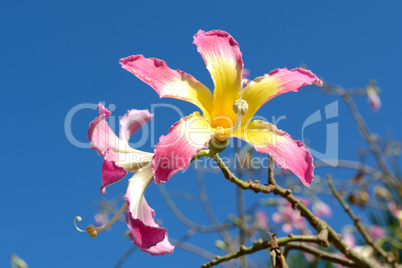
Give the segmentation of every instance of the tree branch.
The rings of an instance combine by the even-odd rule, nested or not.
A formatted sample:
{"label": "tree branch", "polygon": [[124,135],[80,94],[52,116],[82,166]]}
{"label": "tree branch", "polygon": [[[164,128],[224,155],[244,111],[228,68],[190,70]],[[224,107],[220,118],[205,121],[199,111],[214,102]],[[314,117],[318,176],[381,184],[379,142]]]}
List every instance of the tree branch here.
{"label": "tree branch", "polygon": [[250,189],[257,193],[259,192],[268,193],[272,192],[276,195],[280,195],[292,204],[293,208],[299,210],[302,217],[307,219],[313,228],[320,232],[327,227],[328,233],[328,240],[347,257],[362,267],[376,267],[377,265],[363,258],[359,255],[344,242],[342,241],[341,236],[337,233],[323,221],[317,217],[305,206],[303,202],[297,199],[292,193],[291,189],[285,189],[276,184],[262,185],[257,181],[253,182],[249,179],[246,183],[232,174],[217,154],[213,157],[216,161],[226,179],[234,183],[243,189]]}
{"label": "tree branch", "polygon": [[327,178],[328,182],[332,192],[341,204],[344,209],[353,221],[355,225],[358,230],[362,235],[365,240],[376,252],[380,254],[382,258],[388,262],[390,264],[395,262],[395,259],[393,255],[389,253],[385,252],[386,251],[376,244],[360,222],[360,218],[356,216],[345,200],[342,197],[338,191],[336,190],[331,177],[328,173]]}
{"label": "tree branch", "polygon": [[[251,254],[261,250],[267,249],[271,249],[277,245],[282,246],[286,245],[291,242],[307,242],[312,243],[321,244],[321,242],[317,236],[290,236],[269,240],[263,241],[261,240],[255,241],[253,246],[249,247],[241,246],[239,251],[234,253],[223,256],[216,256],[215,259],[201,266],[203,268],[211,267],[230,260],[238,258],[242,256]],[[271,242],[276,241],[273,243]]]}
{"label": "tree branch", "polygon": [[195,231],[204,232],[216,232],[214,231],[224,230],[231,227],[231,225],[229,224],[223,224],[208,226],[199,225],[195,223],[183,215],[177,207],[167,191],[163,184],[158,184],[158,188],[162,196],[169,207],[177,219],[182,223],[190,228]]}
{"label": "tree branch", "polygon": [[285,256],[290,250],[294,249],[308,253],[312,254],[318,258],[343,265],[343,266],[348,267],[359,268],[360,266],[355,264],[353,261],[346,259],[343,257],[339,255],[332,254],[319,249],[300,242],[300,243],[291,242],[286,245]]}

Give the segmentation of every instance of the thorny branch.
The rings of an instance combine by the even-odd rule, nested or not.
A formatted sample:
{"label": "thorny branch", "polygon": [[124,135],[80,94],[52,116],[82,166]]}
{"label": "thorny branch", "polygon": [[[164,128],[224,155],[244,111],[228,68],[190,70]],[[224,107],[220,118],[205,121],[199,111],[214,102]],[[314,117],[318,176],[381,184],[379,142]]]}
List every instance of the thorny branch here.
{"label": "thorny branch", "polygon": [[[328,245],[328,241],[332,243],[333,245],[347,257],[362,267],[377,267],[376,263],[370,263],[367,259],[363,258],[358,254],[343,241],[342,242],[341,236],[323,221],[317,217],[308,209],[304,203],[295,197],[290,189],[285,189],[276,184],[276,182],[267,185],[263,185],[258,181],[250,181],[252,180],[245,181],[241,180],[234,175],[223,162],[217,154],[213,157],[226,179],[237,185],[239,187],[243,189],[249,189],[257,193],[259,192],[266,193],[273,193],[281,196],[291,203],[294,209],[298,209],[302,217],[306,218],[313,228],[320,232],[325,229],[327,229],[328,235],[328,240],[325,244]],[[269,181],[274,180],[272,177]],[[254,249],[251,253],[256,251]]]}
{"label": "thorny branch", "polygon": [[390,253],[385,252],[385,250],[383,249],[375,243],[367,231],[361,223],[360,218],[356,216],[352,210],[337,190],[336,190],[331,177],[330,175],[327,175],[327,179],[330,186],[331,190],[336,198],[338,199],[344,209],[353,221],[356,227],[362,235],[366,242],[377,252],[389,263],[395,263],[395,257]]}
{"label": "thorny branch", "polygon": [[289,237],[284,237],[272,239],[264,241],[260,240],[255,241],[253,246],[249,247],[241,246],[238,252],[237,252],[223,256],[216,256],[215,259],[201,266],[202,268],[211,267],[230,260],[236,258],[254,253],[261,250],[275,248],[273,247],[287,245],[288,243],[295,242],[304,242],[320,244],[322,243],[317,236],[287,236]]}
{"label": "thorny branch", "polygon": [[298,250],[303,252],[312,254],[318,258],[342,265],[346,267],[348,267],[359,268],[360,266],[355,264],[353,261],[344,258],[344,257],[324,251],[301,242],[297,243],[295,242],[291,242],[285,245],[285,256],[291,250]]}
{"label": "thorny branch", "polygon": [[[376,160],[379,167],[383,173],[385,181],[392,187],[398,187],[397,179],[395,177],[391,172],[386,164],[383,156],[378,146],[374,140],[365,121],[359,112],[355,103],[350,94],[350,93],[341,87],[326,83],[321,87],[322,91],[326,91],[333,92],[341,96],[347,105],[353,117],[362,136],[368,144],[370,149]],[[402,190],[397,188],[399,192]]]}

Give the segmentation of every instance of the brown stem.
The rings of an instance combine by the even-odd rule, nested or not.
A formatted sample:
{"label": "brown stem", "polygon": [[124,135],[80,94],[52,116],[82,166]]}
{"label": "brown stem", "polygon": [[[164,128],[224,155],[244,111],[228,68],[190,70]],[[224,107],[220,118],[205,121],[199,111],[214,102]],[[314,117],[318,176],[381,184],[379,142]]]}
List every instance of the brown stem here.
{"label": "brown stem", "polygon": [[318,258],[342,265],[346,267],[350,267],[357,268],[361,266],[357,265],[352,261],[344,258],[344,257],[330,253],[324,251],[319,249],[300,242],[301,243],[290,242],[292,243],[288,243],[285,247],[285,253],[287,253],[291,250],[295,249],[301,251],[312,254]]}
{"label": "brown stem", "polygon": [[327,228],[328,232],[328,240],[340,251],[347,257],[362,267],[376,267],[376,264],[370,262],[359,255],[344,242],[342,240],[339,234],[337,233],[323,221],[317,217],[305,206],[303,202],[297,199],[292,193],[290,189],[285,189],[277,185],[262,185],[257,181],[253,182],[250,180],[245,182],[234,176],[223,162],[217,154],[214,158],[216,161],[226,179],[243,189],[250,189],[256,192],[270,193],[272,192],[276,195],[280,195],[292,204],[293,208],[298,209],[300,212],[301,216],[307,219],[313,228],[314,228],[319,232]]}
{"label": "brown stem", "polygon": [[353,221],[356,227],[361,234],[365,240],[375,251],[381,255],[381,257],[389,263],[393,263],[396,261],[395,260],[394,256],[390,253],[388,253],[378,245],[376,244],[364,227],[360,222],[360,218],[356,216],[350,207],[340,194],[336,189],[333,183],[331,176],[328,173],[327,178],[330,187],[333,194],[338,200],[341,204],[344,209]]}
{"label": "brown stem", "polygon": [[328,90],[336,93],[341,96],[347,105],[352,115],[363,138],[365,139],[369,146],[370,151],[371,151],[375,158],[379,167],[384,174],[384,179],[391,187],[395,187],[398,191],[402,190],[396,187],[398,186],[397,180],[391,172],[386,164],[381,151],[373,139],[368,127],[366,123],[356,107],[356,105],[351,96],[346,90],[338,86],[332,86],[325,83],[322,87],[323,90]]}
{"label": "brown stem", "polygon": [[261,250],[275,248],[279,246],[283,246],[289,243],[294,242],[304,242],[320,244],[321,243],[317,237],[318,236],[290,236],[288,237],[277,238],[273,239],[264,241],[260,240],[259,241],[255,241],[253,247],[248,247],[242,246],[238,252],[233,253],[223,256],[216,256],[215,259],[201,266],[203,268],[211,267],[230,260],[238,258],[242,256],[251,254]]}

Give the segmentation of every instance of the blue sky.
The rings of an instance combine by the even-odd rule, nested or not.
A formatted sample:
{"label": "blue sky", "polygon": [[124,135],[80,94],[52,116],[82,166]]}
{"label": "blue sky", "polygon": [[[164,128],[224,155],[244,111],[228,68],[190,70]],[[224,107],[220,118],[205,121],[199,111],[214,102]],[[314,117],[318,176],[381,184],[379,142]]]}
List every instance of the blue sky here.
{"label": "blue sky", "polygon": [[[252,79],[280,67],[294,68],[303,63],[316,74],[328,81],[348,87],[365,87],[371,78],[375,78],[382,90],[381,95],[383,106],[377,114],[371,111],[364,96],[356,101],[372,131],[384,135],[391,132],[400,139],[401,126],[396,120],[402,111],[400,85],[402,35],[401,20],[402,3],[395,1],[359,1],[351,2],[312,1],[224,1],[4,1],[0,3],[1,67],[2,132],[3,150],[0,173],[3,185],[0,189],[2,218],[0,232],[0,267],[8,267],[8,254],[17,253],[32,267],[111,267],[131,243],[121,235],[126,226],[121,224],[93,239],[76,231],[72,223],[73,217],[80,214],[83,218],[82,226],[93,222],[96,200],[113,197],[126,191],[124,182],[110,189],[106,196],[99,193],[101,160],[92,150],[75,147],[66,137],[64,125],[68,111],[80,104],[92,105],[102,102],[115,105],[113,115],[121,116],[129,109],[150,109],[152,104],[166,103],[179,106],[186,116],[197,107],[177,100],[160,99],[151,88],[120,67],[118,59],[134,54],[164,59],[171,68],[185,71],[212,89],[212,82],[201,57],[192,43],[192,37],[199,29],[208,30],[220,29],[228,32],[239,42],[246,68],[250,69]],[[300,92],[285,94],[266,104],[259,113],[267,118],[287,116],[278,126],[289,133],[296,139],[301,139],[301,126],[307,117],[337,99],[323,95],[311,87]],[[364,145],[344,104],[339,103],[339,156],[344,159],[358,159],[357,150]],[[177,249],[173,255],[153,258],[138,251],[127,261],[125,268],[147,263],[147,267],[175,264],[179,267],[197,266],[205,261]],[[220,220],[235,208],[221,201],[233,199],[235,188],[218,175],[207,176],[207,184],[213,205],[221,211]],[[152,185],[147,192],[147,200],[168,229],[169,236],[178,239],[183,233],[183,226],[175,220],[160,196],[156,186]],[[88,108],[75,113],[70,129],[77,140],[85,142],[88,124],[96,115],[98,111]],[[162,108],[155,110],[155,143],[179,117],[174,112]],[[170,190],[196,191],[195,172],[191,171],[177,175],[165,186]],[[321,123],[305,133],[314,148],[324,150],[325,123]],[[206,219],[193,212],[200,205],[178,200],[180,207],[194,220],[206,224]],[[212,249],[215,236],[197,236],[194,241]],[[139,149],[151,151],[151,141]],[[316,174],[325,175],[317,169]]]}

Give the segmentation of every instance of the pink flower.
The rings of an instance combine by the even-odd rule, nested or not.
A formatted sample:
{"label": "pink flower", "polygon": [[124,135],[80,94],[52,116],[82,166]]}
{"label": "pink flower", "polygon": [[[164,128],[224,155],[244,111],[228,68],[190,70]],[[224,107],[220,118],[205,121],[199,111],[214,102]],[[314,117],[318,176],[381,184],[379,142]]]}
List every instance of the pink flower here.
{"label": "pink flower", "polygon": [[94,218],[97,226],[101,226],[105,225],[109,221],[109,217],[108,213],[104,210],[102,210],[104,209],[100,210],[95,214]]}
{"label": "pink flower", "polygon": [[267,230],[269,229],[268,225],[269,219],[267,216],[265,211],[260,210],[256,212],[255,211],[255,215],[254,213],[256,227],[261,230]]}
{"label": "pink flower", "polygon": [[342,230],[342,238],[343,240],[349,247],[354,248],[356,245],[356,241],[352,233],[347,228],[344,228],[343,232]]}
{"label": "pink flower", "polygon": [[275,212],[272,216],[273,221],[277,223],[282,223],[282,228],[283,232],[288,233],[292,232],[293,228],[293,227],[299,231],[305,229],[306,225],[304,220],[300,215],[299,211],[296,210],[292,208],[291,204],[287,202],[285,205],[279,206],[279,209],[278,207],[279,212]]}
{"label": "pink flower", "polygon": [[324,218],[322,217],[330,218],[332,215],[332,211],[330,207],[325,203],[320,200],[316,199],[318,200],[313,201],[312,209],[314,213],[317,217]]}
{"label": "pink flower", "polygon": [[385,236],[385,232],[383,228],[379,226],[375,225],[371,225],[368,229],[368,230],[370,234],[373,239],[379,239],[384,237]]}
{"label": "pink flower", "polygon": [[[121,214],[126,210],[126,220],[129,231],[129,236],[133,243],[141,250],[149,253],[152,255],[162,255],[168,253],[172,253],[174,248],[169,242],[167,236],[167,229],[161,227],[154,221],[155,213],[153,209],[149,207],[144,197],[144,193],[149,184],[153,181],[152,165],[151,161],[153,154],[137,150],[130,147],[128,143],[129,138],[147,122],[151,119],[152,115],[146,110],[134,110],[128,111],[124,117],[120,120],[120,130],[119,137],[111,130],[106,120],[111,113],[103,105],[98,104],[99,113],[95,120],[91,122],[88,132],[88,137],[91,143],[91,148],[97,151],[104,159],[102,167],[102,184],[100,190],[102,193],[106,193],[106,187],[119,181],[130,172],[134,172],[134,175],[129,179],[127,191],[124,197],[126,202],[120,210],[109,223],[100,227],[88,226],[86,231],[92,236],[96,236],[98,232],[105,230],[118,219]],[[80,217],[75,217],[80,221]]]}
{"label": "pink flower", "polygon": [[382,104],[378,94],[379,89],[380,88],[376,87],[376,82],[374,81],[370,81],[370,82],[366,88],[367,93],[368,97],[368,101],[372,110],[372,111],[376,112],[380,109]]}
{"label": "pink flower", "polygon": [[121,66],[149,85],[162,97],[181,99],[194,104],[200,108],[203,114],[202,116],[197,112],[183,118],[171,127],[167,136],[162,136],[155,148],[155,154],[153,158],[153,168],[156,183],[165,182],[175,173],[188,167],[194,155],[201,150],[209,147],[212,155],[225,150],[229,138],[234,137],[242,139],[254,146],[257,152],[271,155],[279,167],[291,170],[295,175],[299,177],[304,185],[309,186],[314,178],[313,172],[314,168],[311,154],[300,141],[293,140],[290,135],[267,122],[252,119],[259,108],[272,98],[291,91],[297,91],[304,85],[309,85],[313,84],[322,85],[322,81],[310,71],[299,68],[290,70],[286,69],[277,69],[250,82],[246,87],[242,90],[242,79],[243,61],[238,43],[228,33],[221,31],[215,31],[205,32],[200,30],[194,37],[194,43],[203,58],[210,73],[215,86],[213,93],[205,86],[190,75],[181,71],[170,69],[163,60],[152,58],[146,58],[141,55],[131,56],[120,60]]}
{"label": "pink flower", "polygon": [[392,201],[388,203],[388,209],[389,209],[391,214],[398,220],[401,228],[402,228],[402,206],[398,205],[393,201]]}

